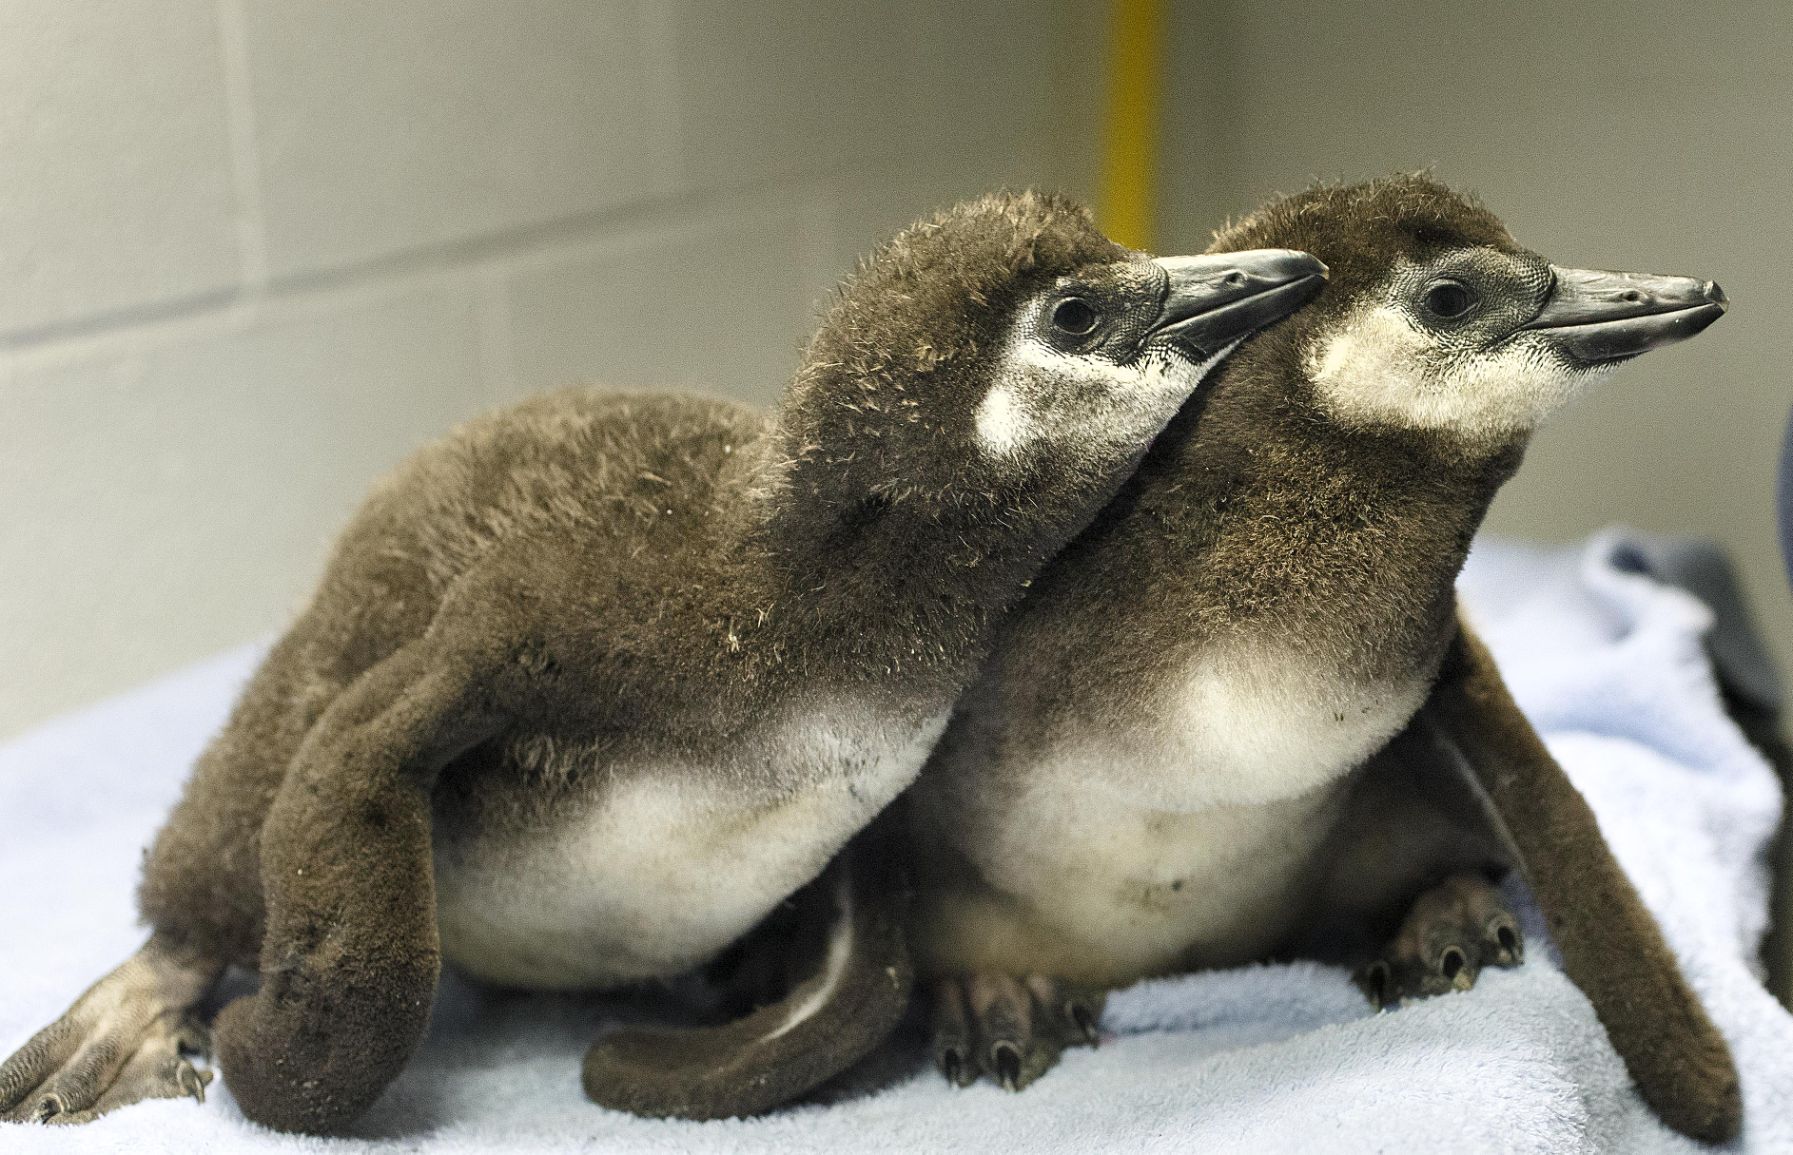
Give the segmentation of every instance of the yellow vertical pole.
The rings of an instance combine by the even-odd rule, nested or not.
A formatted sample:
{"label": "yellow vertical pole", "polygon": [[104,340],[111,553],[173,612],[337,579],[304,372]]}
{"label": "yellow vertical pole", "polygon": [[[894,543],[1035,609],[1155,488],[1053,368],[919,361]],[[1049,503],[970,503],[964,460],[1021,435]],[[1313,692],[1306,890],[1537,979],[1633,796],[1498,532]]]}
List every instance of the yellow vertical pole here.
{"label": "yellow vertical pole", "polygon": [[1158,117],[1161,93],[1164,20],[1164,0],[1109,0],[1110,50],[1108,77],[1108,116],[1098,216],[1103,229],[1116,241],[1133,248],[1149,250],[1153,247],[1156,205]]}

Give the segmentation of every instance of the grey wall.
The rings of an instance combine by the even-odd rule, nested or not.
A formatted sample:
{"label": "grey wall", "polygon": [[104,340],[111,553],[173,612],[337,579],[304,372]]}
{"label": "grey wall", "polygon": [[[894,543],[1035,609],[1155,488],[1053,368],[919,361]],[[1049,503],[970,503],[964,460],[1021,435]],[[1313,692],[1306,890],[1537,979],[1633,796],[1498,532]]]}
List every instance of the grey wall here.
{"label": "grey wall", "polygon": [[710,389],[762,401],[777,395],[810,326],[812,306],[875,238],[932,206],[1002,183],[1051,182],[1083,159],[1055,156],[1053,141],[1087,139],[1086,110],[1052,105],[1078,55],[1068,33],[1086,19],[1058,2],[733,3],[725,0],[151,0],[12,0],[0,5],[0,671],[0,733],[280,626],[311,585],[329,539],[377,473],[463,417],[535,389],[576,381]]}
{"label": "grey wall", "polygon": [[1732,297],[1731,313],[1698,341],[1633,363],[1545,429],[1491,514],[1492,530],[1567,540],[1614,521],[1654,530],[1711,534],[1741,562],[1756,609],[1786,668],[1793,671],[1793,611],[1775,544],[1772,496],[1775,450],[1793,398],[1788,341],[1793,298],[1793,5],[1773,0],[1694,5],[1657,0],[1443,4],[1400,2],[1312,4],[1210,3],[1174,7],[1173,94],[1165,161],[1164,247],[1197,247],[1224,217],[1318,178],[1361,177],[1434,163],[1441,179],[1479,191],[1522,242],[1565,264],[1695,274],[1718,279]]}

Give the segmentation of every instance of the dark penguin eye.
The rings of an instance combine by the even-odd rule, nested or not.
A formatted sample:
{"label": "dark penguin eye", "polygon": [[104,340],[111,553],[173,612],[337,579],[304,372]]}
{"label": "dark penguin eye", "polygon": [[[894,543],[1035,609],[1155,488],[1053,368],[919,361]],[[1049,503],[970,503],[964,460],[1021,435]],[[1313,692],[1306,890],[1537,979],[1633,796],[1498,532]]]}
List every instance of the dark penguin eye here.
{"label": "dark penguin eye", "polygon": [[1073,336],[1086,336],[1096,328],[1098,321],[1097,311],[1083,298],[1071,297],[1058,302],[1052,310],[1051,318],[1053,326],[1061,332]]}
{"label": "dark penguin eye", "polygon": [[1424,302],[1426,309],[1435,316],[1446,319],[1456,319],[1467,313],[1477,303],[1474,294],[1466,287],[1455,281],[1443,281],[1432,286],[1425,295]]}

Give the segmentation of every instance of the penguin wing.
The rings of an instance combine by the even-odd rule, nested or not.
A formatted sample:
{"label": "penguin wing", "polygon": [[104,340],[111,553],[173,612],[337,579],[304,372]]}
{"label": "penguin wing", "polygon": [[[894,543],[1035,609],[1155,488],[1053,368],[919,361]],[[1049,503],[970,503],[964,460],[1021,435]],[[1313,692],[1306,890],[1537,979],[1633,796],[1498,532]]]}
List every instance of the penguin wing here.
{"label": "penguin wing", "polygon": [[1605,842],[1594,815],[1510,695],[1489,651],[1459,615],[1459,629],[1418,721],[1459,757],[1478,787],[1498,831],[1508,842],[1560,949],[1567,974],[1587,996],[1647,1103],[1673,1129],[1708,1142],[1726,1142],[1740,1133],[1742,1110],[1739,1076],[1726,1043],[1683,976],[1658,927]]}
{"label": "penguin wing", "polygon": [[[905,932],[908,886],[886,822],[875,822],[844,849],[802,897],[805,905],[799,936],[818,939],[813,956],[780,960],[806,976],[778,1000],[726,1025],[706,1027],[630,1027],[608,1034],[587,1051],[582,1081],[589,1097],[599,1105],[648,1116],[706,1120],[755,1115],[791,1101],[853,1066],[891,1035],[907,1009],[914,981]],[[823,935],[801,934],[825,925]]]}
{"label": "penguin wing", "polygon": [[315,725],[287,772],[262,827],[261,867],[267,915],[262,951],[262,987],[226,1005],[216,1025],[217,1053],[233,1094],[247,1117],[277,1130],[321,1134],[339,1130],[359,1116],[404,1067],[427,1027],[441,963],[433,894],[430,791],[437,773],[453,756],[500,732],[506,721],[490,692],[490,669],[461,647],[453,629],[433,627],[430,633],[373,666],[335,700]]}

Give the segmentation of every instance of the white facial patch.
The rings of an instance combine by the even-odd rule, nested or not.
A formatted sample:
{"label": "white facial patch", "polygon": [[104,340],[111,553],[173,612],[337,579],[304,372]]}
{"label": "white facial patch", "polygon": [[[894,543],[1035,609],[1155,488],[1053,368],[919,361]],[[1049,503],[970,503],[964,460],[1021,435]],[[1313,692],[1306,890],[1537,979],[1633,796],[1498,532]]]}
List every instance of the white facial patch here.
{"label": "white facial patch", "polygon": [[1000,381],[989,390],[975,414],[979,440],[993,456],[1010,456],[1034,437],[1031,419],[1018,405],[1014,390],[1008,382]]}
{"label": "white facial patch", "polygon": [[1067,354],[1023,334],[1017,334],[1001,357],[993,383],[974,413],[979,442],[993,458],[1015,458],[1040,444],[1086,444],[1092,447],[1142,444],[1166,424],[1221,355],[1197,365],[1169,354],[1151,350],[1132,364],[1120,365],[1099,356]]}
{"label": "white facial patch", "polygon": [[1308,354],[1307,368],[1323,404],[1339,422],[1357,426],[1393,426],[1455,433],[1471,441],[1501,440],[1532,431],[1552,412],[1602,372],[1569,367],[1543,347],[1543,337],[1521,334],[1488,351],[1451,351],[1393,306],[1384,305],[1362,311],[1324,337]]}

